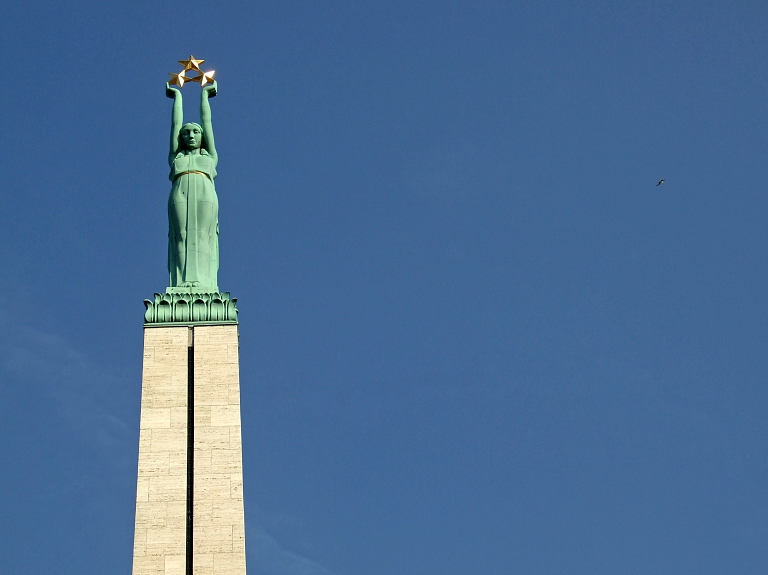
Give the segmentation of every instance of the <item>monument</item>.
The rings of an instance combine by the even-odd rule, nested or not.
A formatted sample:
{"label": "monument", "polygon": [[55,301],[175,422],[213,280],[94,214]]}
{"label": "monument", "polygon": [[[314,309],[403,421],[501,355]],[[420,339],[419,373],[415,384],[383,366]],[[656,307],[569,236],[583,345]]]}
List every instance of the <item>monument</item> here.
{"label": "monument", "polygon": [[[168,289],[145,301],[143,369],[133,565],[133,575],[245,575],[244,511],[243,504],[237,301],[218,288],[219,247],[218,200],[214,183],[218,163],[209,100],[218,94],[213,71],[205,72],[199,66],[204,62],[191,56],[166,85],[166,95],[173,100],[169,157],[171,187],[168,203]],[[201,84],[200,123],[184,123],[181,88],[190,81]]]}

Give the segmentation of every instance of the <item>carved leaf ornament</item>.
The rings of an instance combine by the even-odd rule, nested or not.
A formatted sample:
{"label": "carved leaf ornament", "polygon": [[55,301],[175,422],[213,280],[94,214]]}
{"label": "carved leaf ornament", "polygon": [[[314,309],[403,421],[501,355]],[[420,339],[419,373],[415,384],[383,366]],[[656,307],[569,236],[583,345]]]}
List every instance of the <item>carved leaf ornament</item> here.
{"label": "carved leaf ornament", "polygon": [[179,294],[155,294],[154,300],[144,300],[145,308],[145,324],[182,323],[209,322],[237,322],[236,298],[231,298],[228,292],[223,293]]}

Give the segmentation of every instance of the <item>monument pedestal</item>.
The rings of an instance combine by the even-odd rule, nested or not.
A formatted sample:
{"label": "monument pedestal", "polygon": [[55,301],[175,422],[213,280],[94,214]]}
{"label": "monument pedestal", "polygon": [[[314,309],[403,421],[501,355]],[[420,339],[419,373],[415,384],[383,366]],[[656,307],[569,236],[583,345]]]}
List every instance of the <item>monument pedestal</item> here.
{"label": "monument pedestal", "polygon": [[204,325],[180,325],[146,324],[144,332],[144,353],[133,575],[245,575],[245,556],[238,339],[237,323],[231,322],[217,324],[207,320]]}

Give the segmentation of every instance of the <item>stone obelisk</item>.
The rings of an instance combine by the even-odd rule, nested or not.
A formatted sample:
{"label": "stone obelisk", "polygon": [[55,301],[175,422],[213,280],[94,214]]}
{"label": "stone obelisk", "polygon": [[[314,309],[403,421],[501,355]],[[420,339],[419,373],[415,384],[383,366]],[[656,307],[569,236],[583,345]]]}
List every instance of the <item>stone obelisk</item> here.
{"label": "stone obelisk", "polygon": [[[203,72],[199,66],[203,61],[191,58],[180,62],[185,68],[166,87],[166,94],[174,100],[169,158],[172,186],[169,201],[169,237],[168,256],[169,288],[145,301],[143,370],[133,566],[133,575],[245,575],[245,552],[237,312],[234,298],[218,290],[218,201],[214,185],[217,161],[208,99],[218,93],[212,72]],[[182,102],[180,89],[187,82],[199,82],[203,87],[201,98],[201,124],[182,122]]]}

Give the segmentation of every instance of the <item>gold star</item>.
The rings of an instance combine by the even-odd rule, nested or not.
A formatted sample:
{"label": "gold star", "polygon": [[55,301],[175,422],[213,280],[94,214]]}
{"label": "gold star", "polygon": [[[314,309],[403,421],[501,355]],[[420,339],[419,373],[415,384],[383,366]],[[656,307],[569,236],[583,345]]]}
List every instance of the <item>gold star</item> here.
{"label": "gold star", "polygon": [[189,59],[184,61],[179,61],[179,65],[180,64],[184,66],[184,71],[191,70],[195,70],[199,72],[202,72],[199,66],[205,61],[203,60],[196,60],[191,54]]}
{"label": "gold star", "polygon": [[201,76],[199,78],[201,85],[201,86],[205,86],[207,82],[208,83],[213,83],[213,77],[216,71],[212,70],[207,72],[202,72]]}
{"label": "gold star", "polygon": [[185,71],[184,70],[178,73],[169,73],[172,78],[169,82],[170,85],[178,85],[181,89],[186,81],[195,81],[195,78],[190,78],[185,75]]}

